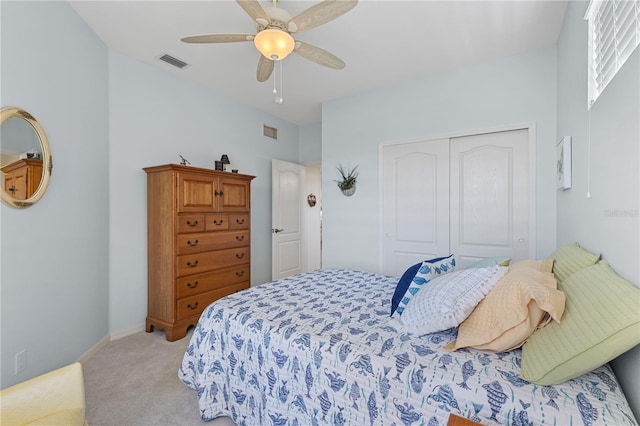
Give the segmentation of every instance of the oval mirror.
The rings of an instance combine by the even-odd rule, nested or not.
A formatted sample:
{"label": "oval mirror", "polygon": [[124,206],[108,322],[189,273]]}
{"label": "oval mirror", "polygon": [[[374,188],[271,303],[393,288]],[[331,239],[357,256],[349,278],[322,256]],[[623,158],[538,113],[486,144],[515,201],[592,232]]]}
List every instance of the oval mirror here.
{"label": "oval mirror", "polygon": [[34,117],[26,111],[16,107],[5,107],[0,110],[0,183],[2,184],[1,199],[4,204],[16,208],[25,208],[31,206],[43,196],[49,184],[52,166],[52,160],[49,145],[43,129]]}

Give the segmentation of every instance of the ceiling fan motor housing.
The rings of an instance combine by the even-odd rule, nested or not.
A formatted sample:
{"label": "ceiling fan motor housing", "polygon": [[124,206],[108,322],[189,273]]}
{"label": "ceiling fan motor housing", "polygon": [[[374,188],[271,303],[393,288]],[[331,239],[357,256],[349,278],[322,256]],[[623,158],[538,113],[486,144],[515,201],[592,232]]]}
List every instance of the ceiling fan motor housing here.
{"label": "ceiling fan motor housing", "polygon": [[261,19],[256,20],[257,24],[257,28],[258,32],[268,28],[272,28],[279,29],[284,31],[289,32],[288,23],[292,16],[286,11],[280,8],[274,7],[265,8],[265,11],[270,18],[270,22],[265,22]]}

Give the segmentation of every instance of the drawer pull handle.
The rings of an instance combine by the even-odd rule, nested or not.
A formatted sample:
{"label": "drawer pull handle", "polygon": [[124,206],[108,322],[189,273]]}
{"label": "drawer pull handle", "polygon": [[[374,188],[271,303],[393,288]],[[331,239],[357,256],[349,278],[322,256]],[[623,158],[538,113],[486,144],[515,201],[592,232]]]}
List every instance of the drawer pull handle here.
{"label": "drawer pull handle", "polygon": [[200,261],[196,260],[192,263],[193,262],[188,262],[186,263],[187,267],[192,267],[190,268],[196,267],[198,266],[198,262]]}
{"label": "drawer pull handle", "polygon": [[186,223],[187,225],[192,227],[197,226],[198,226],[198,220],[196,220],[192,222],[189,220],[187,220]]}
{"label": "drawer pull handle", "polygon": [[236,223],[239,224],[244,224],[245,220],[246,219],[238,219],[240,218],[236,219]]}
{"label": "drawer pull handle", "polygon": [[197,309],[199,302],[196,301],[195,304],[191,305],[193,304],[188,304],[187,307],[188,309],[193,310]]}
{"label": "drawer pull handle", "polygon": [[217,226],[219,226],[223,224],[224,220],[213,220],[213,223]]}
{"label": "drawer pull handle", "polygon": [[198,245],[199,244],[199,240],[196,240],[192,242],[191,240],[188,240],[187,243],[188,246],[194,247]]}
{"label": "drawer pull handle", "polygon": [[243,276],[245,271],[243,270],[239,271],[237,271],[236,274],[238,277],[242,277]]}
{"label": "drawer pull handle", "polygon": [[244,235],[238,235],[235,237],[237,241],[243,241],[244,239]]}
{"label": "drawer pull handle", "polygon": [[223,191],[219,191],[215,190],[214,192],[214,196],[223,196]]}
{"label": "drawer pull handle", "polygon": [[238,259],[242,259],[244,257],[245,253],[243,252],[241,253],[236,253],[235,257]]}
{"label": "drawer pull handle", "polygon": [[193,289],[197,287],[199,283],[199,281],[196,281],[192,283],[190,282],[189,281],[186,285],[187,287]]}

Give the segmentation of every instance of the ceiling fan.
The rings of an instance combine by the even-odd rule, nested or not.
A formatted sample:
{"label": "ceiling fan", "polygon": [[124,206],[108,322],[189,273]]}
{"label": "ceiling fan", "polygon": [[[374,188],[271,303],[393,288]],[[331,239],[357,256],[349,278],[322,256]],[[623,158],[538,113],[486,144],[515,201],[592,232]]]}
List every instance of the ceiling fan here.
{"label": "ceiling fan", "polygon": [[269,78],[273,71],[275,62],[283,59],[292,51],[315,63],[335,69],[341,69],[346,65],[341,59],[323,49],[302,41],[294,40],[292,35],[311,29],[336,19],[350,10],[357,4],[357,0],[325,0],[310,7],[293,17],[285,10],[277,7],[278,0],[272,0],[273,6],[264,9],[257,0],[235,0],[255,22],[257,26],[257,34],[215,34],[191,36],[182,38],[183,43],[224,43],[253,41],[257,49],[261,52],[256,75],[258,81],[263,82]]}

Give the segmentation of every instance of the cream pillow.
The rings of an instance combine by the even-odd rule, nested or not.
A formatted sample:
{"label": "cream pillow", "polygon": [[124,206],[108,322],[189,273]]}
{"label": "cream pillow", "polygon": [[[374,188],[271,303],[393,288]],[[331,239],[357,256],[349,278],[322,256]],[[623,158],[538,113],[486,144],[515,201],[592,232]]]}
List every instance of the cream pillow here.
{"label": "cream pillow", "polygon": [[[509,270],[511,271],[521,269],[533,269],[539,271],[548,273],[552,273],[554,264],[554,259],[552,258],[541,260],[525,260],[519,261],[510,265]],[[556,288],[556,286],[553,287]]]}
{"label": "cream pillow", "polygon": [[[494,352],[504,352],[521,346],[536,329],[545,325],[551,317],[558,322],[563,314],[565,299],[564,294],[556,289],[557,283],[552,273],[550,262],[545,261],[529,262],[514,264],[508,273],[497,283],[466,320],[460,324],[457,340],[448,345],[445,349],[454,350],[467,347]],[[539,269],[544,266],[550,272],[543,272]]]}

